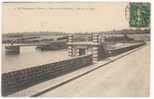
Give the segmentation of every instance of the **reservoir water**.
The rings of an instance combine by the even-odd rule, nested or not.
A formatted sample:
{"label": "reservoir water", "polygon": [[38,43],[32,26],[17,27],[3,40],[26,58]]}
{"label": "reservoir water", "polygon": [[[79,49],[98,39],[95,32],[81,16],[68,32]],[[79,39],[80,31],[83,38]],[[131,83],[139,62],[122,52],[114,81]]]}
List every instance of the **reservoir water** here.
{"label": "reservoir water", "polygon": [[69,58],[68,53],[66,49],[62,50],[52,51],[43,51],[36,49],[36,46],[24,46],[20,47],[20,54],[16,55],[6,55],[5,52],[5,46],[6,45],[2,44],[2,73],[11,72],[9,71],[14,71],[26,68],[37,66],[41,65],[55,62],[67,59]]}

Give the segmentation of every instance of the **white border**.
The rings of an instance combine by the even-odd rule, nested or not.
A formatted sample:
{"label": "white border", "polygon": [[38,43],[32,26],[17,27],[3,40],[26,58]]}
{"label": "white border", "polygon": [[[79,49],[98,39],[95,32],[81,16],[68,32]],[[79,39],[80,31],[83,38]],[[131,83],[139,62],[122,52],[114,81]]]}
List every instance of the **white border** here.
{"label": "white border", "polygon": [[2,0],[2,2],[150,2],[153,0]]}
{"label": "white border", "polygon": [[[151,75],[151,77],[150,81],[151,79],[150,90],[150,97],[142,97],[142,98],[143,99],[148,99],[146,98],[154,99],[154,76],[153,78],[154,74],[154,66],[153,68],[154,64],[154,42],[153,44],[154,40],[153,41],[154,37],[154,33],[153,35],[154,29],[154,28],[152,24],[154,20],[153,21],[154,13],[154,6],[152,6],[153,4],[153,0],[1,0],[0,3],[0,12],[1,10],[0,17],[1,17],[0,20],[0,30],[2,34],[2,2],[65,2],[63,1],[68,2],[151,2],[151,71],[150,69],[151,73],[150,71]],[[131,99],[136,98],[134,97],[127,97],[127,99]],[[0,64],[2,64],[2,57],[0,57]],[[2,40],[1,36],[0,35],[0,44]],[[137,99],[141,98],[141,97],[136,97]],[[109,99],[112,97],[106,97]],[[0,90],[1,88],[1,83],[0,84]],[[0,50],[1,48],[1,43],[0,45]],[[1,94],[1,89],[0,91],[0,96]],[[121,97],[121,99],[125,98],[123,97]],[[8,99],[10,98],[6,98],[4,99]],[[21,98],[19,99],[23,99],[25,98]],[[59,98],[55,98],[53,99],[57,99]],[[68,98],[64,98],[62,99],[66,99]],[[1,81],[1,80],[0,78],[0,83]],[[0,52],[1,54],[1,49]],[[1,67],[0,70],[1,72]],[[0,97],[3,98],[5,97]],[[91,98],[86,98],[89,99]],[[117,98],[119,98],[118,96]],[[15,99],[14,97],[13,99]],[[46,97],[45,99],[47,99]],[[96,99],[95,97],[94,99]],[[1,77],[1,74],[0,76]]]}

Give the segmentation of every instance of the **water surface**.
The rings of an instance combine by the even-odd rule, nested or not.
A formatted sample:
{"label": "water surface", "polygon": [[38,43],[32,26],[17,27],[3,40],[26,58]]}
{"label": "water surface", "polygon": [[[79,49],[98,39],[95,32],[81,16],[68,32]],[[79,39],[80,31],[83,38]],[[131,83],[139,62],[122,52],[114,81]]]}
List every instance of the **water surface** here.
{"label": "water surface", "polygon": [[62,50],[52,51],[41,51],[37,49],[36,50],[36,46],[26,46],[20,47],[20,54],[18,55],[6,55],[5,52],[5,46],[3,43],[2,48],[2,72],[5,73],[3,72],[8,72],[22,69],[30,67],[37,66],[44,64],[51,63],[58,61],[64,60],[69,58],[68,53],[66,49]]}

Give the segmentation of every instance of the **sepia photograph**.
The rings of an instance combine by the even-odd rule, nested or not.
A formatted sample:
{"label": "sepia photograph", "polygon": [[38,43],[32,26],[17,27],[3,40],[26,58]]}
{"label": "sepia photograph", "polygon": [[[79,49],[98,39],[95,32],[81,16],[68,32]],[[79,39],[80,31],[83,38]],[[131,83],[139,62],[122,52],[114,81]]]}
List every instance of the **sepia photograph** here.
{"label": "sepia photograph", "polygon": [[2,2],[2,42],[1,53],[2,57],[1,74],[1,95],[4,97],[150,97],[150,55],[151,33],[151,2]]}

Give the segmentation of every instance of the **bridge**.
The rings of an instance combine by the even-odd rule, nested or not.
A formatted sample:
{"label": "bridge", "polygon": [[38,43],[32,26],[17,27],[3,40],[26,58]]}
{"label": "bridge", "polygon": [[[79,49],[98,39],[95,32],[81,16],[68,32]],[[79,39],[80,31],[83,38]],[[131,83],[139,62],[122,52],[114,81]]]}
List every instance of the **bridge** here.
{"label": "bridge", "polygon": [[[42,46],[45,46],[45,48],[48,47],[48,49],[52,49],[55,50],[53,49],[59,50],[57,49],[62,49],[66,48],[65,45],[66,45],[66,41],[60,40],[56,41],[45,42],[31,43],[11,43],[5,46],[6,51],[5,49],[6,53],[7,54],[19,54],[20,52],[20,47],[27,46],[36,46],[40,47],[40,45],[42,49]],[[51,46],[48,46],[49,45]]]}
{"label": "bridge", "polygon": [[6,54],[19,54],[20,52],[20,47],[27,46],[37,46],[46,45],[44,44],[37,43],[29,44],[16,44],[12,43],[5,46],[5,48]]}
{"label": "bridge", "polygon": [[35,46],[44,45],[46,44],[35,43],[37,44],[32,43],[34,44],[10,44],[5,46],[20,46],[18,47],[27,46]]}

